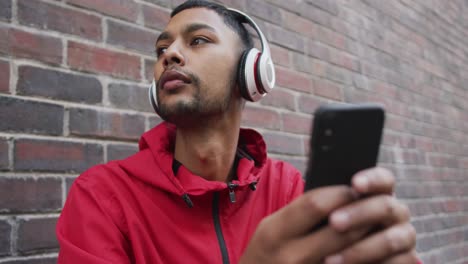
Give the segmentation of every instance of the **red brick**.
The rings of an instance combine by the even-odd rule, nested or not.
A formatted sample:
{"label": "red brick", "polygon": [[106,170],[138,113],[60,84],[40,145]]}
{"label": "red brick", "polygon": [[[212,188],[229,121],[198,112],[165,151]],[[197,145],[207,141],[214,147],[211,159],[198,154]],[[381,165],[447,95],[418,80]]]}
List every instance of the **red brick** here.
{"label": "red brick", "polygon": [[416,137],[415,138],[415,147],[421,150],[426,152],[430,152],[434,151],[434,146],[432,140],[428,138]]}
{"label": "red brick", "polygon": [[313,70],[313,63],[312,65],[313,60],[312,58],[301,53],[293,52],[291,52],[292,68],[297,71],[303,72],[309,74],[315,74]]}
{"label": "red brick", "polygon": [[[147,2],[152,3],[156,5],[168,8],[172,7],[171,6],[171,0],[144,0]],[[145,6],[141,7],[144,8],[145,8]]]}
{"label": "red brick", "polygon": [[464,169],[468,169],[468,158],[462,158],[460,161],[460,165],[459,167]]}
{"label": "red brick", "polygon": [[68,65],[73,68],[81,71],[108,74],[117,77],[136,80],[140,80],[141,78],[140,73],[141,65],[139,57],[109,50],[75,42],[70,41],[68,44]]}
{"label": "red brick", "polygon": [[301,95],[299,98],[298,107],[299,105],[299,110],[304,113],[313,113],[319,105],[323,104],[324,102],[323,100],[318,98],[315,96]]}
{"label": "red brick", "polygon": [[384,147],[381,147],[379,153],[378,158],[378,162],[381,163],[395,163],[395,159],[392,150]]}
{"label": "red brick", "polygon": [[97,78],[73,74],[29,66],[20,66],[18,70],[18,74],[17,93],[23,95],[29,95],[76,102],[81,102],[94,104],[102,102],[102,86]]}
{"label": "red brick", "polygon": [[11,254],[11,236],[12,228],[9,222],[5,220],[0,220],[0,256],[6,256]]}
{"label": "red brick", "polygon": [[66,195],[68,195],[70,191],[70,189],[72,186],[74,182],[77,177],[68,177],[66,178],[65,179],[65,185],[66,191]]}
{"label": "red brick", "polygon": [[9,152],[10,154],[8,140],[5,138],[0,138],[0,170],[4,170],[9,168]]}
{"label": "red brick", "polygon": [[116,83],[111,83],[108,88],[109,100],[112,105],[119,109],[131,109],[139,111],[148,112],[153,112],[153,109],[149,101],[148,96],[148,86],[140,87],[142,86],[120,84]]}
{"label": "red brick", "polygon": [[404,163],[403,161],[404,164],[425,165],[426,164],[425,160],[425,156],[424,153],[421,152],[416,150],[405,150],[401,151],[401,152]]}
{"label": "red brick", "polygon": [[36,34],[9,28],[0,27],[0,53],[11,55],[16,57],[36,60],[55,65],[61,64],[62,60],[62,43],[60,39],[43,35]]}
{"label": "red brick", "polygon": [[92,166],[103,162],[103,151],[102,146],[89,143],[81,143],[46,140],[34,139],[15,139],[14,158],[14,169],[20,171],[40,171],[63,172],[76,172],[80,173]]}
{"label": "red brick", "polygon": [[284,27],[290,30],[294,31],[303,35],[307,37],[311,38],[315,37],[317,33],[316,24],[311,21],[306,19],[296,14],[290,12],[284,11],[282,12],[281,12],[283,16]]}
{"label": "red brick", "polygon": [[136,144],[132,145],[128,145],[118,144],[120,145],[115,144],[111,144],[107,146],[107,149],[108,161],[113,160],[117,160],[124,159],[134,154],[138,151],[138,147]]}
{"label": "red brick", "polygon": [[441,195],[440,190],[440,186],[426,186],[422,184],[417,184],[402,183],[398,185],[397,184],[396,193],[395,191],[396,196],[400,198],[400,199],[421,198],[426,198],[439,196]]}
{"label": "red brick", "polygon": [[54,251],[58,249],[58,242],[56,238],[55,231],[55,227],[57,222],[57,218],[34,218],[30,219],[20,219],[18,222],[18,235],[17,248],[20,253],[25,254],[39,252],[37,251],[43,252]]}
{"label": "red brick", "polygon": [[12,15],[12,1],[10,0],[2,0],[4,1],[0,1],[0,20],[7,21],[11,21]]}
{"label": "red brick", "polygon": [[12,177],[0,177],[0,185],[2,192],[0,192],[0,211],[12,213],[21,212],[49,212],[59,210],[62,205],[62,182],[60,178],[41,177],[39,178],[26,177],[22,178]]}
{"label": "red brick", "polygon": [[108,25],[108,34],[107,43],[118,46],[126,47],[124,48],[135,50],[147,55],[154,55],[155,43],[157,36],[154,32],[127,25],[122,23],[111,21],[107,21]]}
{"label": "red brick", "polygon": [[326,79],[326,73],[327,63],[322,61],[318,59],[311,59],[311,69],[313,74],[319,77],[325,77]]}
{"label": "red brick", "polygon": [[139,5],[133,1],[126,1],[104,0],[97,1],[93,0],[68,0],[68,3],[74,5],[99,12],[107,15],[119,18],[130,21],[136,21],[138,17],[139,9]]}
{"label": "red brick", "polygon": [[[124,114],[108,112],[104,112],[87,109],[71,108],[70,111],[70,134],[74,135],[103,138],[112,138],[128,140],[138,140],[145,129],[145,120],[144,116],[132,114]],[[86,123],[82,121],[86,119]]]}
{"label": "red brick", "polygon": [[343,100],[343,96],[341,87],[330,82],[321,80],[314,80],[314,87],[315,89],[314,94],[330,99],[338,101],[342,101]]}
{"label": "red brick", "polygon": [[149,59],[145,59],[144,63],[145,71],[145,79],[149,82],[151,82],[154,78],[154,70],[155,62],[157,61]]}
{"label": "red brick", "polygon": [[242,122],[243,125],[247,126],[267,128],[274,129],[280,129],[280,118],[279,113],[275,111],[257,107],[254,107],[248,104],[243,111]]}
{"label": "red brick", "polygon": [[170,17],[170,12],[166,10],[156,7],[144,6],[142,9],[143,13],[143,17],[144,25],[148,27],[160,30],[163,30],[169,21]]}
{"label": "red brick", "polygon": [[345,68],[353,71],[358,72],[360,71],[360,64],[359,59],[355,58],[355,57],[345,53],[337,50],[330,53],[330,62]]}
{"label": "red brick", "polygon": [[398,117],[394,116],[387,115],[386,118],[385,123],[385,127],[392,130],[399,131],[405,131],[405,124],[404,120]]}
{"label": "red brick", "polygon": [[0,60],[0,93],[11,93],[9,92],[10,72],[10,65],[8,61],[4,61]]}
{"label": "red brick", "polygon": [[353,83],[353,77],[348,70],[338,66],[330,64],[325,64],[325,77],[329,80],[347,85],[352,85]]}
{"label": "red brick", "polygon": [[300,52],[305,52],[306,43],[305,38],[301,35],[297,33],[289,31],[280,27],[275,26],[271,25],[266,26],[261,28],[264,29],[264,34],[266,34],[268,39],[271,43],[291,49]]}
{"label": "red brick", "polygon": [[295,97],[293,93],[285,89],[282,89],[278,87],[276,87],[261,100],[261,104],[288,109],[294,111],[296,108],[295,101]]}
{"label": "red brick", "polygon": [[159,116],[155,114],[154,116],[148,117],[149,125],[149,129],[150,129],[158,125],[163,121]]}
{"label": "red brick", "polygon": [[386,71],[385,69],[369,63],[361,61],[362,73],[367,76],[375,78],[384,81],[386,77],[385,78]]}
{"label": "red brick", "polygon": [[21,24],[34,27],[45,30],[53,30],[67,34],[76,35],[85,38],[98,41],[102,40],[101,19],[94,15],[86,14],[75,10],[54,5],[35,0],[20,0],[18,3],[18,20]]}
{"label": "red brick", "polygon": [[270,45],[270,48],[272,59],[275,65],[281,65],[285,67],[289,67],[291,63],[290,64],[289,56],[289,52],[287,49],[280,47],[276,45]]}
{"label": "red brick", "polygon": [[265,20],[275,24],[281,25],[282,23],[282,17],[280,12],[279,9],[268,3],[264,1],[254,0],[250,0],[246,1],[246,10],[248,10],[250,14],[255,14],[255,16],[259,17]]}
{"label": "red brick", "polygon": [[463,207],[462,202],[460,201],[453,200],[450,200],[443,202],[443,206],[445,210],[445,212],[449,213],[460,212],[462,211]]}
{"label": "red brick", "polygon": [[64,110],[63,106],[40,102],[25,100],[10,97],[0,98],[0,121],[0,131],[9,132],[29,133],[34,134],[61,135],[63,131],[63,124]]}
{"label": "red brick", "polygon": [[308,1],[306,2],[317,7],[333,15],[338,15],[339,11],[337,3],[332,1],[324,0],[315,0],[311,1]]}
{"label": "red brick", "polygon": [[439,154],[429,154],[427,155],[428,163],[434,167],[439,167],[454,168],[458,167],[457,164],[458,164],[457,161],[454,156],[443,155]]}
{"label": "red brick", "polygon": [[308,93],[312,93],[314,88],[311,79],[306,75],[298,73],[294,71],[288,70],[280,67],[276,67],[276,84],[281,87],[290,88],[299,91]]}
{"label": "red brick", "polygon": [[300,7],[298,11],[301,15],[301,16],[306,17],[315,22],[319,24],[324,25],[326,26],[330,24],[331,15],[329,13],[325,12],[322,10],[313,6],[309,3],[307,3],[311,1],[307,1],[300,5]]}
{"label": "red brick", "polygon": [[383,96],[387,98],[392,98],[392,99],[397,97],[398,90],[399,89],[394,86],[377,80],[374,81],[374,80],[369,83],[370,88],[380,96]]}
{"label": "red brick", "polygon": [[313,57],[326,61],[330,61],[330,48],[318,42],[314,41],[309,41],[308,44],[308,54]]}
{"label": "red brick", "polygon": [[304,148],[304,144],[303,140],[299,137],[286,134],[273,133],[269,132],[262,133],[267,144],[267,148],[268,152],[281,154],[294,155],[305,155]]}
{"label": "red brick", "polygon": [[303,134],[309,134],[311,127],[312,116],[308,116],[300,115],[293,113],[282,113],[281,115],[283,127],[283,131],[294,133]]}
{"label": "red brick", "polygon": [[281,157],[280,160],[282,160],[291,164],[292,165],[297,169],[298,169],[302,176],[303,177],[305,177],[306,170],[307,164],[307,159],[303,157],[298,158],[296,157]]}
{"label": "red brick", "polygon": [[245,9],[245,1],[247,0],[220,0],[220,2],[224,4],[226,6],[239,9]]}

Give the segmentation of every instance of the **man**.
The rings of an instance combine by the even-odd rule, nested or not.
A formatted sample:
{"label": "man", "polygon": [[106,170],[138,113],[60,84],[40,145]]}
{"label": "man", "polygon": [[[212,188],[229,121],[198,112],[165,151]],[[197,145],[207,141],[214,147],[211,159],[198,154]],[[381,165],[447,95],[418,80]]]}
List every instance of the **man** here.
{"label": "man", "polygon": [[[304,184],[299,172],[287,163],[267,158],[265,143],[259,134],[252,130],[240,129],[241,115],[245,102],[239,90],[238,65],[243,51],[252,47],[252,42],[237,15],[221,6],[203,1],[188,1],[174,10],[167,26],[156,42],[157,60],[154,74],[157,81],[157,111],[165,122],[144,134],[140,142],[140,151],[127,159],[93,167],[78,178],[71,189],[57,227],[57,233],[60,243],[59,263],[397,263],[417,263],[414,250],[415,233],[409,222],[409,213],[405,206],[391,197],[394,181],[393,176],[386,170],[378,168],[361,172],[354,177],[352,187],[340,186],[319,189],[302,194]],[[329,216],[329,225],[314,231],[314,226]],[[365,195],[369,198],[357,200],[356,197]]]}

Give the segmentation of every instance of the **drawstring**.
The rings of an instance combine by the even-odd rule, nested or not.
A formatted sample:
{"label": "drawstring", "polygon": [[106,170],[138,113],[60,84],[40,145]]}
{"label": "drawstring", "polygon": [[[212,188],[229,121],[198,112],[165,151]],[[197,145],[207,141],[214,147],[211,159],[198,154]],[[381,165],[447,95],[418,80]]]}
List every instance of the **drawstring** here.
{"label": "drawstring", "polygon": [[182,197],[185,202],[189,208],[193,208],[194,205],[189,196],[186,192],[185,194],[182,195]]}

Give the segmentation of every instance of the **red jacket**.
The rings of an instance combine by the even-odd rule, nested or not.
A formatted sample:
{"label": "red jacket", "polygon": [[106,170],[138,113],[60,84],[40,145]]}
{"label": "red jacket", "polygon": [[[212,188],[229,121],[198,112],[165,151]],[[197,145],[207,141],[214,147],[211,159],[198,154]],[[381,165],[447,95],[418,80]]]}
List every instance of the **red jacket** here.
{"label": "red jacket", "polygon": [[175,136],[175,128],[167,123],[163,123],[143,135],[140,141],[140,151],[127,159],[93,167],[78,177],[73,184],[57,225],[57,234],[60,244],[59,263],[73,264],[122,263],[237,263],[242,253],[261,219],[281,208],[303,192],[303,182],[299,172],[289,164],[267,158],[265,142],[256,131],[241,128],[239,141],[237,179],[228,184],[222,182],[208,181],[198,176],[194,175],[181,165],[174,176],[173,170],[173,153]]}

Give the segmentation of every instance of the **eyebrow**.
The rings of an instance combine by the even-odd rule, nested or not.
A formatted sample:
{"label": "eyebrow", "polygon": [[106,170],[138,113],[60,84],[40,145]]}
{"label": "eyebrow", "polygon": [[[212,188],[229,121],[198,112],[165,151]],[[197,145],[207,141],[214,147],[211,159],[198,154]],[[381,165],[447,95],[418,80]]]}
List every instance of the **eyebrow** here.
{"label": "eyebrow", "polygon": [[[216,33],[216,29],[206,24],[200,23],[193,23],[186,26],[183,31],[183,35],[186,35],[202,29],[205,29],[213,32]],[[171,39],[172,37],[171,33],[167,32],[169,31],[163,31],[158,37],[156,41],[156,44],[161,41],[164,40]]]}

